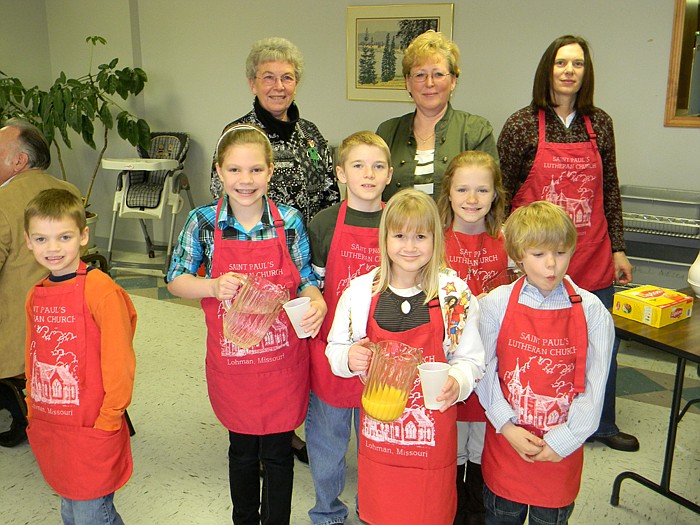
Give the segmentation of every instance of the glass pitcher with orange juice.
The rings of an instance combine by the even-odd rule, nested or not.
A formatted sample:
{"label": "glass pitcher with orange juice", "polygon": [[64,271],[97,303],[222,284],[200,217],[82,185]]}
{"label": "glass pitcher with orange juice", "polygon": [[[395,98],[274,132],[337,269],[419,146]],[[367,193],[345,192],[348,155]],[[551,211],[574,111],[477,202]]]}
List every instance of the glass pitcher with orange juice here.
{"label": "glass pitcher with orange juice", "polygon": [[403,412],[416,377],[418,365],[422,358],[421,350],[397,341],[382,341],[369,345],[372,352],[371,362],[366,376],[362,378],[365,384],[362,396],[362,405],[366,413],[374,419],[385,422],[390,422],[399,418]]}

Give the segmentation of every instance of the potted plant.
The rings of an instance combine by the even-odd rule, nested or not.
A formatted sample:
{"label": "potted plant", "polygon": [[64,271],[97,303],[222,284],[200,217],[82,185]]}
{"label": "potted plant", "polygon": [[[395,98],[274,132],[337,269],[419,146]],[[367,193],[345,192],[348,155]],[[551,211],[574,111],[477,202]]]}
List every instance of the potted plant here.
{"label": "potted plant", "polygon": [[148,149],[150,140],[150,128],[147,122],[121,107],[115,100],[115,94],[125,100],[140,93],[147,81],[147,75],[142,69],[126,67],[117,70],[118,57],[97,66],[97,71],[92,70],[94,50],[97,45],[106,45],[106,40],[100,36],[88,36],[85,41],[91,45],[90,62],[87,73],[76,78],[69,78],[62,72],[47,91],[35,86],[27,89],[20,79],[7,75],[0,70],[0,123],[11,117],[18,117],[29,121],[42,130],[49,144],[55,146],[63,179],[67,180],[62,154],[62,148],[57,139],[60,135],[62,143],[68,148],[73,148],[69,130],[74,130],[90,148],[97,150],[94,136],[96,128],[102,127],[103,144],[100,150],[87,188],[83,196],[84,206],[88,207],[92,189],[101,165],[101,161],[107,148],[110,131],[116,122],[118,135],[133,145]]}

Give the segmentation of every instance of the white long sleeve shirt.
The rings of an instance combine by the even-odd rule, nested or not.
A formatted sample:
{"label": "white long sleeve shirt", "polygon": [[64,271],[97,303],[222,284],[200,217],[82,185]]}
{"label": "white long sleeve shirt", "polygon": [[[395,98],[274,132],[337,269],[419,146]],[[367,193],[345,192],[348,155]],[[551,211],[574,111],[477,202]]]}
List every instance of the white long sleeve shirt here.
{"label": "white long sleeve shirt", "polygon": [[[457,342],[454,346],[450,340],[448,323],[445,323],[445,334],[443,345],[447,363],[451,365],[449,373],[461,387],[458,401],[465,400],[474,389],[484,372],[484,348],[478,331],[480,307],[476,297],[472,295],[464,281],[452,269],[447,269],[439,274],[439,302],[444,316],[446,300],[448,296],[460,296],[465,292],[469,299],[468,308],[465,312],[466,318],[462,320],[463,329]],[[326,352],[333,374],[342,377],[351,377],[359,374],[351,371],[348,366],[348,352],[351,346],[365,337],[367,333],[367,325],[372,297],[372,284],[375,276],[379,269],[377,268],[368,273],[353,279],[341,297],[337,307],[333,323],[328,338]]]}
{"label": "white long sleeve shirt", "polygon": [[[584,391],[575,396],[570,406],[567,421],[555,427],[544,435],[544,440],[560,457],[565,457],[577,450],[598,427],[603,405],[603,401],[615,334],[612,316],[596,296],[576,286],[567,276],[582,299],[582,304],[587,326],[588,342]],[[499,287],[480,300],[480,330],[486,353],[486,372],[476,391],[488,419],[499,433],[506,422],[517,424],[517,414],[505,398],[499,382],[496,346],[503,319],[514,284]],[[519,303],[539,310],[556,310],[572,307],[563,282],[546,297],[526,280],[520,294]]]}

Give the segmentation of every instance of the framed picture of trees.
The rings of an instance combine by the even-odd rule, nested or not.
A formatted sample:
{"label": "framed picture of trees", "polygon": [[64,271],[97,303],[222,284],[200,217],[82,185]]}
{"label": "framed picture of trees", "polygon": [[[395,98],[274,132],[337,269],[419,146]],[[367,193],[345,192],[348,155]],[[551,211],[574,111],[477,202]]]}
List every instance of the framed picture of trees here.
{"label": "framed picture of trees", "polygon": [[346,55],[347,99],[353,100],[396,101],[410,102],[402,72],[402,62],[404,51],[416,36],[430,29],[442,32],[447,38],[452,38],[454,4],[417,4],[411,5],[361,6],[347,6],[347,48]]}

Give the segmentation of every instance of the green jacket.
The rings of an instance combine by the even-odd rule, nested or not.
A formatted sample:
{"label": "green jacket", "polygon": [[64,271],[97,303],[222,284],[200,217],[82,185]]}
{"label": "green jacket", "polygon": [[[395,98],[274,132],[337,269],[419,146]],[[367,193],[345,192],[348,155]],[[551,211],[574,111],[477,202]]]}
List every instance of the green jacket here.
{"label": "green jacket", "polygon": [[[492,126],[485,118],[462,111],[456,110],[449,103],[444,117],[435,125],[434,186],[433,198],[437,200],[440,194],[443,175],[451,159],[459,153],[466,150],[480,150],[488,153],[498,160],[497,148]],[[387,143],[392,154],[393,174],[392,180],[383,193],[383,200],[387,201],[392,195],[404,188],[413,187],[414,183],[416,144],[412,129],[414,112],[385,121],[379,125],[377,132]]]}

